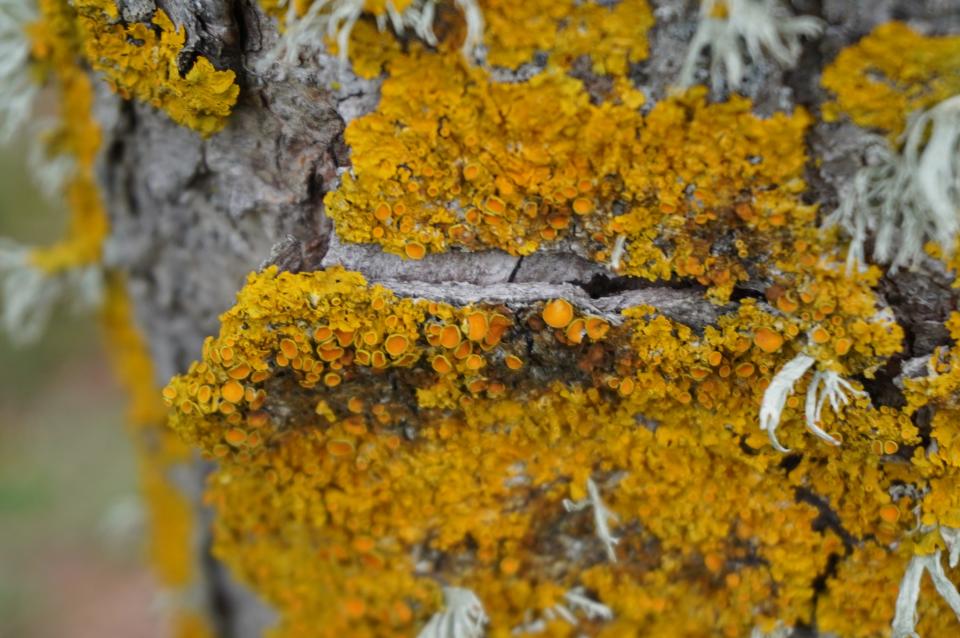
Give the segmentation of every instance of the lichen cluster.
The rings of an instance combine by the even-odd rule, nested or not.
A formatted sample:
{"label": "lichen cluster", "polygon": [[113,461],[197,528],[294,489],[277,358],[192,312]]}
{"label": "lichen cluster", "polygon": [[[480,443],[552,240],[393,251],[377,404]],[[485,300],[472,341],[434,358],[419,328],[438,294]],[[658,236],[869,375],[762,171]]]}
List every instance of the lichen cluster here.
{"label": "lichen cluster", "polygon": [[824,71],[822,82],[824,87],[836,95],[836,100],[823,105],[823,116],[826,121],[834,121],[845,115],[860,126],[879,130],[895,139],[904,131],[910,115],[960,93],[960,36],[922,36],[902,22],[891,22],[880,26],[856,44],[844,49]]}
{"label": "lichen cluster", "polygon": [[[204,344],[204,358],[164,390],[175,429],[221,463],[207,494],[217,508],[216,553],[284,613],[283,635],[408,635],[438,608],[437,581],[467,587],[481,597],[492,620],[490,635],[505,635],[557,603],[566,590],[584,584],[616,613],[601,635],[659,635],[657,629],[684,627],[677,635],[698,635],[712,627],[740,636],[755,622],[807,622],[813,615],[814,584],[829,562],[852,550],[836,532],[811,524],[821,513],[797,494],[806,490],[828,500],[848,533],[891,542],[912,525],[905,502],[893,505],[886,489],[912,474],[897,452],[919,443],[917,430],[904,414],[859,400],[825,424],[844,444],[830,449],[803,433],[797,404],[788,408],[786,436],[797,463],[785,463],[756,428],[756,409],[770,374],[808,344],[798,317],[748,300],[701,335],[644,307],[630,309],[622,323],[558,300],[526,307],[467,306],[401,298],[342,269],[296,275],[271,270],[251,276],[234,309],[223,316],[221,335]],[[586,516],[564,512],[562,498],[581,499],[588,478],[597,478],[609,506],[619,516],[618,564],[609,564]],[[847,374],[862,373],[898,349],[899,330],[883,320],[859,335],[841,359]],[[845,305],[845,290],[823,288],[820,307],[832,296],[836,317],[869,315],[867,308]],[[841,620],[817,614],[824,630]],[[857,599],[868,614],[873,597]]]}
{"label": "lichen cluster", "polygon": [[[55,126],[39,140],[46,178],[38,181],[46,188],[56,191],[52,196],[63,195],[70,212],[69,224],[63,239],[50,246],[32,249],[13,248],[7,260],[16,265],[15,273],[0,272],[0,278],[9,278],[4,291],[4,304],[21,311],[8,311],[8,319],[22,317],[37,325],[44,323],[53,303],[70,294],[69,288],[82,288],[72,294],[86,303],[100,296],[102,284],[101,261],[103,244],[109,232],[109,223],[96,181],[95,166],[101,145],[101,130],[93,115],[95,89],[89,66],[102,73],[111,85],[125,97],[136,97],[166,110],[174,120],[208,135],[222,128],[238,93],[233,71],[217,71],[201,55],[184,78],[179,75],[176,62],[185,40],[183,28],[176,29],[162,11],[155,13],[152,24],[121,25],[113,0],[88,0],[74,4],[61,0],[38,0],[38,19],[27,27],[25,36],[29,39],[31,70],[40,84],[55,92],[59,111]],[[26,333],[34,336],[40,326]]]}
{"label": "lichen cluster", "polygon": [[[608,53],[623,64],[605,63],[610,92],[598,104],[581,81],[568,74],[570,56],[552,54],[546,70],[525,82],[497,83],[484,68],[465,66],[455,50],[432,53],[414,44],[408,54],[400,54],[358,25],[354,31],[357,44],[355,62],[361,68],[378,68],[382,61],[388,72],[377,111],[350,123],[345,134],[353,154],[353,169],[324,201],[341,237],[349,241],[378,243],[388,250],[414,259],[455,248],[473,250],[496,248],[521,256],[558,241],[620,273],[650,279],[697,278],[719,299],[726,298],[736,283],[752,276],[771,276],[764,264],[793,251],[793,240],[804,240],[816,254],[815,207],[803,203],[804,134],[812,119],[801,110],[764,119],[752,115],[750,102],[740,97],[723,103],[708,103],[702,86],[654,104],[645,116],[638,109],[646,99],[624,76],[627,48]],[[561,51],[583,32],[569,26],[554,35]],[[616,10],[584,3],[590,14],[608,18]],[[647,54],[641,40],[629,55]]]}
{"label": "lichen cluster", "polygon": [[[887,383],[887,366],[902,350],[903,331],[876,292],[881,269],[844,270],[836,236],[817,230],[817,207],[804,200],[808,114],[801,110],[760,118],[743,97],[710,104],[701,86],[649,105],[627,76],[629,65],[645,58],[646,3],[491,2],[485,8],[487,62],[513,68],[544,53],[547,65],[528,79],[502,83],[488,67],[467,65],[457,50],[459,24],[433,49],[394,39],[363,20],[352,28],[351,62],[361,75],[385,74],[378,110],[348,125],[353,167],[324,202],[342,240],[373,243],[411,259],[454,250],[499,249],[517,256],[555,247],[579,253],[622,275],[699,283],[713,302],[727,302],[738,282],[763,281],[763,298],[742,295],[707,326],[690,326],[643,305],[612,314],[565,299],[464,305],[400,295],[339,268],[291,275],[272,268],[251,275],[198,361],[163,390],[173,429],[217,463],[206,496],[216,510],[214,553],[281,613],[276,636],[410,636],[438,624],[449,592],[472,592],[489,622],[486,635],[737,636],[807,625],[827,634],[868,638],[888,633],[901,577],[914,554],[927,555],[944,545],[939,528],[958,526],[956,418],[960,363],[956,346],[936,351],[925,376],[904,383],[904,405],[875,404],[864,386]],[[797,379],[778,416],[784,455],[758,426],[760,407],[777,372],[799,357],[810,358],[817,374]],[[927,583],[917,609],[921,636],[954,635],[949,608]],[[852,390],[809,423],[810,395],[828,374]],[[812,424],[827,434],[833,446],[807,432]],[[960,317],[949,320],[954,341],[960,340]],[[935,70],[912,71],[926,87]]]}
{"label": "lichen cluster", "polygon": [[[465,305],[437,299],[404,297],[342,269],[290,274],[272,267],[251,275],[198,360],[160,392],[119,274],[107,271],[104,315],[120,375],[132,396],[131,420],[153,532],[150,551],[162,583],[179,594],[178,633],[184,638],[209,632],[199,607],[193,506],[172,482],[173,467],[192,462],[192,445],[215,464],[204,499],[216,510],[213,553],[280,613],[277,636],[412,636],[457,616],[443,605],[459,596],[490,636],[739,636],[797,626],[854,638],[884,636],[896,612],[898,582],[913,559],[945,549],[944,529],[959,528],[960,313],[948,320],[953,346],[937,348],[923,372],[899,381],[904,403],[879,402],[864,390],[887,383],[905,333],[876,290],[883,272],[877,266],[845,270],[837,236],[817,229],[818,205],[809,203],[805,136],[814,119],[802,109],[760,117],[745,97],[709,102],[705,86],[678,91],[654,104],[631,80],[631,69],[646,59],[653,15],[646,1],[484,0],[484,54],[476,65],[460,49],[470,27],[454,2],[423,2],[436,11],[436,44],[381,32],[386,20],[420,3],[351,2],[349,61],[362,77],[383,76],[380,104],[345,130],[353,165],[324,201],[342,241],[371,243],[415,261],[431,253],[497,249],[520,257],[541,250],[567,251],[603,264],[614,274],[702,289],[717,319],[692,326],[645,305],[614,312],[562,298]],[[202,55],[181,75],[186,33],[158,9],[148,23],[123,23],[112,0],[41,0],[42,18],[30,31],[38,76],[55,84],[62,96],[61,125],[47,141],[50,154],[75,160],[66,188],[74,220],[65,243],[30,254],[36,268],[51,273],[99,264],[108,225],[93,174],[101,133],[94,120],[91,68],[122,96],[150,103],[205,136],[222,129],[239,93],[233,71],[217,69]],[[896,139],[913,111],[941,102],[960,88],[957,38],[928,38],[893,22],[844,51],[824,72],[823,85],[837,96],[822,112],[828,122],[844,116]],[[956,635],[948,605],[928,584],[919,599],[917,630],[927,638]],[[268,2],[263,6],[277,18],[309,16],[311,2]],[[762,410],[775,406],[778,434],[760,428]],[[784,388],[782,371],[798,360],[803,371]],[[709,20],[729,20],[721,1]],[[817,390],[825,378],[847,390]],[[170,430],[158,428],[168,407]],[[779,382],[782,402],[769,399]]]}
{"label": "lichen cluster", "polygon": [[85,58],[123,98],[136,98],[163,110],[177,123],[195,130],[207,137],[223,128],[239,94],[233,70],[217,70],[206,57],[200,55],[182,76],[178,64],[187,37],[183,27],[176,27],[162,9],[155,11],[150,24],[136,23],[125,25],[119,21],[117,8],[113,0],[84,0],[76,4],[76,26]]}

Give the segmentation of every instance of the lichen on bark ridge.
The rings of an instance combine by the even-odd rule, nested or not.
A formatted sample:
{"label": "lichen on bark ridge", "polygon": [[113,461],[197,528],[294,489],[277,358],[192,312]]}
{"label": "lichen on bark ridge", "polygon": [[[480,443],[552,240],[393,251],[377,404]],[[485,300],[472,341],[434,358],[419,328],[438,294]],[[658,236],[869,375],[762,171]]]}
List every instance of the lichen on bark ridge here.
{"label": "lichen on bark ridge", "polygon": [[[121,94],[161,107],[174,121],[142,104],[98,96],[108,148],[99,179],[115,245],[106,252],[107,270],[124,273],[162,379],[172,430],[212,464],[203,499],[212,511],[212,554],[276,614],[275,635],[430,636],[454,626],[464,635],[726,636],[807,634],[870,637],[912,629],[926,637],[956,633],[949,602],[925,582],[918,598],[896,592],[905,574],[934,573],[959,526],[953,423],[958,385],[955,262],[931,246],[912,276],[925,282],[917,300],[903,300],[904,276],[875,265],[846,269],[846,235],[820,226],[860,167],[867,126],[895,141],[914,111],[942,101],[955,90],[953,12],[930,3],[823,3],[818,15],[794,22],[774,0],[683,2],[477,2],[485,21],[483,48],[470,47],[470,3],[336,0],[323,5],[349,48],[296,46],[296,66],[275,55],[278,40],[312,3],[220,3],[201,19],[184,2],[165,3],[165,13],[127,3],[80,3],[121,19],[97,27],[126,35],[122,45],[86,58]],[[242,602],[214,617],[221,632],[249,636],[263,628],[238,620],[250,601],[207,564],[202,575],[223,598]],[[169,76],[156,86],[119,61],[155,38]],[[733,34],[733,48],[686,52],[690,37],[704,22]],[[744,16],[768,9],[767,32],[748,34]],[[686,58],[691,77],[710,86],[671,90]],[[740,94],[708,76],[719,67],[706,57],[718,55]],[[144,357],[127,356],[125,366],[149,377]],[[124,303],[113,296],[113,317],[125,317]],[[143,347],[121,327],[131,353]],[[190,73],[210,90],[194,92]],[[913,22],[884,24],[896,13]],[[210,139],[178,129],[191,124]]]}

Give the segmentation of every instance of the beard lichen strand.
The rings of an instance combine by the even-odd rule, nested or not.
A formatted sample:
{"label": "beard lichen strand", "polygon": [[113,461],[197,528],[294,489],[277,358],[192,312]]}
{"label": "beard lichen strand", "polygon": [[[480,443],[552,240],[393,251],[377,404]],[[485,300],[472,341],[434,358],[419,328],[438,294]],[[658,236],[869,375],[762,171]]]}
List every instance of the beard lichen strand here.
{"label": "beard lichen strand", "polygon": [[[442,609],[439,583],[474,592],[490,620],[488,635],[499,635],[538,618],[569,627],[562,615],[546,612],[564,604],[564,593],[582,585],[614,618],[580,618],[582,632],[619,631],[640,635],[686,635],[717,626],[730,635],[810,621],[815,580],[844,542],[830,531],[813,531],[819,510],[794,498],[794,486],[806,485],[835,505],[838,519],[851,534],[895,541],[911,523],[891,516],[887,488],[896,481],[917,480],[908,467],[873,451],[877,441],[914,445],[919,436],[907,417],[859,402],[846,408],[843,421],[823,413],[824,427],[844,440],[838,449],[792,429],[787,435],[805,460],[789,470],[756,426],[758,405],[772,373],[803,349],[822,348],[847,375],[863,374],[898,350],[897,326],[876,312],[872,295],[838,276],[786,299],[840,317],[830,330],[846,325],[857,341],[839,355],[832,336],[808,337],[812,311],[784,314],[748,298],[700,335],[646,307],[627,308],[617,322],[591,315],[561,297],[519,304],[458,306],[400,296],[340,269],[294,274],[271,269],[250,276],[234,308],[222,316],[221,336],[206,340],[203,358],[164,389],[173,428],[220,462],[206,495],[216,509],[214,552],[281,612],[280,635],[412,635]],[[564,511],[563,500],[583,501],[589,481],[616,474],[603,491],[604,507],[618,514],[615,565],[591,517]],[[803,423],[803,406],[786,403],[784,421]],[[882,589],[857,602],[868,609]]]}
{"label": "beard lichen strand", "polygon": [[217,71],[201,56],[183,79],[176,63],[186,37],[182,29],[177,30],[161,10],[154,15],[152,27],[138,23],[126,27],[116,22],[117,10],[112,0],[84,0],[74,6],[62,0],[39,0],[37,21],[22,25],[35,74],[43,84],[51,85],[59,95],[59,121],[38,143],[43,147],[41,164],[57,167],[52,179],[44,179],[63,191],[71,215],[65,239],[45,247],[30,249],[6,241],[0,247],[0,281],[3,287],[4,329],[20,342],[38,338],[55,305],[69,298],[75,307],[86,311],[100,304],[103,292],[102,246],[110,230],[96,181],[95,165],[101,142],[101,130],[93,116],[94,88],[85,63],[102,72],[112,87],[126,97],[138,97],[166,110],[175,120],[208,135],[222,127],[237,96],[233,71]]}
{"label": "beard lichen strand", "polygon": [[714,92],[719,92],[724,85],[730,93],[740,88],[749,64],[759,65],[764,58],[769,58],[783,68],[793,68],[802,52],[801,37],[814,38],[822,32],[824,24],[820,19],[810,16],[796,16],[779,0],[702,0],[698,24],[679,74],[678,86],[688,87],[694,84],[699,59],[706,50],[710,53],[709,79]]}

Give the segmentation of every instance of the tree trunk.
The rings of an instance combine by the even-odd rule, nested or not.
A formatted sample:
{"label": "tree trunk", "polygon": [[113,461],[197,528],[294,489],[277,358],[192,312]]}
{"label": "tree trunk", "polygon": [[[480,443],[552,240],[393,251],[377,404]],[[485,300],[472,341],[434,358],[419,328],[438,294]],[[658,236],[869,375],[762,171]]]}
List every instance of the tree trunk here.
{"label": "tree trunk", "polygon": [[[112,229],[104,251],[105,266],[124,275],[138,326],[147,340],[159,388],[202,357],[204,338],[220,331],[219,315],[230,309],[248,274],[272,266],[290,273],[307,273],[341,266],[393,291],[398,297],[442,302],[459,309],[469,306],[509,309],[515,332],[510,343],[530,340],[530,376],[518,384],[584,383],[583,360],[539,351],[537,320],[548,300],[567,299],[581,316],[600,317],[615,330],[629,321],[623,311],[644,305],[646,316],[663,316],[695,342],[748,302],[767,309],[775,303],[774,278],[754,270],[738,280],[726,300],[706,299],[706,286],[694,276],[653,279],[625,274],[594,258],[583,238],[542,244],[525,256],[498,250],[450,250],[411,260],[386,252],[379,245],[351,243],[338,236],[323,203],[351,165],[351,150],[343,137],[347,124],[377,109],[383,78],[363,79],[343,70],[332,55],[305,56],[297,68],[263,63],[278,37],[277,24],[253,0],[118,0],[123,19],[145,22],[160,8],[185,29],[186,42],[178,60],[184,74],[201,55],[218,69],[233,69],[241,94],[224,128],[206,139],[174,122],[166,113],[138,100],[125,100],[99,82],[94,111],[104,133],[96,171]],[[803,107],[817,115],[829,95],[820,85],[821,73],[840,51],[889,19],[909,19],[918,28],[940,33],[960,27],[959,7],[952,2],[794,0],[795,12],[820,17],[828,25],[821,39],[806,42],[798,64],[790,71],[760,60],[749,72],[740,91],[752,99],[752,112],[765,117]],[[907,336],[904,348],[860,381],[876,406],[903,406],[903,390],[898,384],[905,362],[927,357],[949,341],[945,323],[958,298],[950,275],[936,268],[884,276],[876,287],[878,307],[891,309]],[[203,502],[204,482],[218,462],[195,455],[171,474],[195,503],[199,521],[193,546],[200,575],[190,594],[212,621],[218,635],[236,638],[259,636],[282,616],[208,553],[213,542],[208,526],[212,515]],[[865,131],[851,123],[827,123],[817,118],[806,134],[808,161],[805,200],[828,212],[837,205],[840,190],[864,164]],[[645,113],[669,94],[697,23],[696,2],[660,0],[651,2],[656,21],[649,34],[650,56],[631,67],[630,78],[646,97]],[[823,593],[870,530],[846,528],[837,493],[819,494],[815,485],[797,485],[797,502],[813,512],[802,524],[834,532],[839,545],[806,586]],[[455,584],[457,558],[423,542],[418,546],[444,586]],[[702,558],[717,581],[735,565],[774,560],[745,549],[743,553]],[[570,69],[598,104],[609,90],[610,76],[594,73],[588,60]],[[645,556],[635,547],[620,555],[630,570],[653,570],[660,551],[651,539]],[[416,415],[415,380],[392,371],[394,391],[413,403],[406,408]],[[526,541],[537,556],[550,556],[548,530],[536,529]],[[597,365],[616,371],[630,336],[613,350],[600,353]],[[783,466],[802,463],[804,456],[824,454],[809,441],[801,453],[782,457]],[[558,544],[576,536],[571,524],[552,521]],[[620,537],[642,533],[645,521],[621,520]],[[604,560],[601,551],[581,547],[581,567]],[[604,483],[616,483],[616,466],[594,468]],[[788,626],[814,632],[817,617],[808,615]],[[411,604],[419,623],[433,611]],[[799,587],[783,575],[772,587]],[[408,635],[416,635],[415,623],[404,627]],[[470,552],[468,539],[456,551]],[[742,445],[756,454],[743,435]],[[757,430],[755,423],[735,427]],[[581,526],[590,533],[589,516]]]}

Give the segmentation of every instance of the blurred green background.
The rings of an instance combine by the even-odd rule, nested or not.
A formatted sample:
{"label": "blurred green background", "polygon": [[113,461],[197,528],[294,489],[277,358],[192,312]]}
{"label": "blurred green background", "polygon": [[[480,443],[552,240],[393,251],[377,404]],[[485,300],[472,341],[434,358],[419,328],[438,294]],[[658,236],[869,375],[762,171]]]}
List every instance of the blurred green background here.
{"label": "blurred green background", "polygon": [[[76,317],[62,311],[56,315],[39,343],[26,347],[15,347],[0,333],[0,638],[160,637],[166,635],[156,586],[142,562],[144,532],[138,500],[135,459],[123,425],[125,399],[112,375],[104,350],[97,316]],[[23,148],[0,149],[0,235],[28,243],[47,243],[62,235],[66,212],[53,198],[43,198],[29,178]]]}

